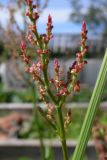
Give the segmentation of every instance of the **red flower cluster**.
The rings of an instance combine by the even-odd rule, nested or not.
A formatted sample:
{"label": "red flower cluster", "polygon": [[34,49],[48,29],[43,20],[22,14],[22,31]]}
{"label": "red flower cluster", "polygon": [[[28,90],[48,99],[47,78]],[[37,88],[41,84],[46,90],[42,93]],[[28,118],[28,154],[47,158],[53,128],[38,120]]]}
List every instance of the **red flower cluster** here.
{"label": "red flower cluster", "polygon": [[[77,75],[84,67],[84,66],[87,62],[88,61],[84,60],[84,57],[88,50],[88,46],[86,44],[87,38],[87,34],[88,32],[86,27],[86,23],[84,21],[82,25],[81,39],[80,48],[80,53],[79,51],[76,55],[76,60],[70,68],[70,73],[71,71],[72,76],[75,75]],[[80,84],[78,80],[77,81],[74,86],[74,91],[79,91],[80,89]],[[69,74],[68,77],[70,77]]]}
{"label": "red flower cluster", "polygon": [[52,24],[52,18],[50,14],[48,17],[47,29],[46,27],[47,33],[47,41],[48,41],[53,37],[52,32],[53,25]]}
{"label": "red flower cluster", "polygon": [[39,17],[39,16],[38,12],[37,12],[33,10],[37,8],[37,6],[35,4],[34,5],[32,0],[27,0],[27,3],[29,8],[27,12],[26,11],[26,16],[28,16],[31,20],[36,22]]}
{"label": "red flower cluster", "polygon": [[54,69],[57,74],[59,71],[60,66],[58,60],[58,59],[55,58],[54,61]]}
{"label": "red flower cluster", "polygon": [[[45,47],[49,42],[52,37],[53,37],[52,32],[53,25],[52,24],[52,18],[49,14],[48,19],[46,31],[48,33],[44,34],[38,35],[36,24],[37,21],[39,17],[38,11],[36,11],[37,7],[34,3],[33,5],[33,1],[29,0],[26,0],[28,7],[28,11],[26,13],[26,17],[27,15],[30,19],[32,23],[32,24],[29,25],[29,28],[31,32],[29,32],[29,35],[27,35],[28,40],[32,43],[30,44],[34,44],[37,45],[39,49],[38,48],[37,53],[42,54],[47,54],[48,52],[48,51],[44,49],[44,45]],[[36,39],[33,38],[33,36],[36,36]]]}
{"label": "red flower cluster", "polygon": [[27,4],[28,5],[32,5],[33,1],[31,0],[25,0]]}
{"label": "red flower cluster", "polygon": [[22,53],[21,56],[26,64],[29,64],[30,60],[28,56],[27,57],[26,44],[22,41],[21,40],[20,48]]}
{"label": "red flower cluster", "polygon": [[[29,18],[31,20],[31,24],[29,26],[30,31],[28,33],[26,37],[31,44],[36,45],[36,52],[38,55],[38,62],[34,62],[34,63],[30,65],[29,62],[29,58],[27,55],[25,42],[21,42],[20,48],[21,48],[22,55],[21,56],[28,65],[29,65],[28,68],[29,73],[32,74],[33,78],[33,79],[38,81],[40,86],[39,87],[40,92],[43,99],[45,102],[45,97],[44,92],[45,94],[47,93],[51,96],[53,95],[52,99],[56,102],[61,98],[64,97],[66,98],[69,95],[71,91],[80,91],[80,83],[78,80],[78,76],[79,72],[83,69],[85,64],[87,63],[84,59],[84,57],[86,53],[88,50],[88,46],[86,45],[87,37],[87,30],[85,22],[83,22],[82,26],[81,39],[80,46],[80,50],[76,55],[76,59],[75,61],[69,69],[68,74],[67,81],[62,79],[61,72],[62,74],[60,67],[58,60],[59,59],[55,59],[54,62],[54,71],[55,75],[53,79],[49,77],[47,72],[48,68],[48,61],[49,63],[48,56],[49,51],[48,46],[48,44],[51,38],[53,37],[52,32],[53,25],[52,24],[52,18],[49,14],[47,24],[46,33],[44,34],[40,34],[39,36],[38,31],[36,25],[37,20],[39,17],[37,10],[36,12],[37,7],[33,2],[32,0],[26,0],[28,6],[28,10],[26,13],[26,14]],[[53,94],[50,88],[51,88],[52,83],[56,91],[56,98]]]}
{"label": "red flower cluster", "polygon": [[49,50],[45,49],[44,50],[40,49],[38,49],[37,52],[39,54],[48,54],[49,52]]}
{"label": "red flower cluster", "polygon": [[36,42],[33,36],[29,31],[26,35],[27,40],[33,45],[37,43]]}

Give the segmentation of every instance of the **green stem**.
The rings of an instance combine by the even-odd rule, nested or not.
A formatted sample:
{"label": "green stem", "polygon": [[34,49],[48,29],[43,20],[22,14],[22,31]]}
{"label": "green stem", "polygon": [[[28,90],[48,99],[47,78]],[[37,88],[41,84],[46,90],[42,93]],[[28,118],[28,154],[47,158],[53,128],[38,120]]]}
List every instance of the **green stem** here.
{"label": "green stem", "polygon": [[[47,66],[45,64],[45,55],[42,54],[41,56],[42,62],[43,66],[44,64],[43,72],[44,80],[46,89],[48,94],[55,104],[57,103],[57,102],[54,95],[52,93],[49,87],[49,82],[47,74]],[[43,49],[42,42],[41,42],[37,31],[36,29],[35,33],[34,33],[38,42],[38,45],[40,49]],[[46,45],[44,49],[48,48],[47,47],[47,45]]]}
{"label": "green stem", "polygon": [[47,73],[46,72],[48,71],[44,70],[43,73],[44,77],[45,87],[47,91],[48,94],[55,104],[57,104],[57,102],[54,95],[52,93],[49,86],[49,82],[47,77]]}
{"label": "green stem", "polygon": [[49,81],[47,73],[47,65],[45,65],[45,55],[42,54],[41,56],[42,62],[44,66],[43,71],[44,80],[45,86],[46,89],[48,94],[52,100],[55,104],[56,106],[57,102],[57,101],[51,90],[49,86]]}
{"label": "green stem", "polygon": [[98,76],[94,90],[89,104],[85,119],[83,125],[83,127],[82,127],[79,139],[79,141],[74,152],[74,154],[72,160],[83,160],[84,153],[87,145],[90,134],[93,124],[97,110],[100,102],[101,98],[105,85],[107,81],[107,49],[106,51],[102,65]]}
{"label": "green stem", "polygon": [[[70,93],[74,90],[73,89],[78,77],[77,75],[73,75],[73,77],[72,81],[68,86],[68,90]],[[65,101],[67,97],[67,95],[65,96],[63,96],[60,101],[59,105],[62,106]]]}
{"label": "green stem", "polygon": [[56,131],[57,129],[56,125],[49,119],[46,117],[46,113],[39,107],[37,107],[38,110],[43,117],[52,128]]}
{"label": "green stem", "polygon": [[57,112],[59,121],[60,133],[61,142],[62,146],[63,156],[64,160],[68,160],[68,155],[66,141],[66,137],[65,133],[64,124],[63,118],[62,111],[60,106],[57,107]]}

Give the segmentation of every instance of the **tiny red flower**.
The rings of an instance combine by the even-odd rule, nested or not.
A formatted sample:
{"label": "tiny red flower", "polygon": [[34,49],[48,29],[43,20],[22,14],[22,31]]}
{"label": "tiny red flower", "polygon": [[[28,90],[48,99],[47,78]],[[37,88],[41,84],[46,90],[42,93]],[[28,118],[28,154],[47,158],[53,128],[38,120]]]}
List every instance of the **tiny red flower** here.
{"label": "tiny red flower", "polygon": [[26,45],[24,41],[21,41],[20,45],[20,49],[23,50],[27,49],[26,48]]}

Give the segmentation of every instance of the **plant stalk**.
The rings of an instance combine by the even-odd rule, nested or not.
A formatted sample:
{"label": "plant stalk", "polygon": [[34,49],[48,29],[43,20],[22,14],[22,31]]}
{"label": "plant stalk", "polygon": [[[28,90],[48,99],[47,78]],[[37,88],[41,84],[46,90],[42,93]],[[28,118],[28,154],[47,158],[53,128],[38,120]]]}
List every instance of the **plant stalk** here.
{"label": "plant stalk", "polygon": [[105,85],[107,81],[107,49],[101,66],[101,67],[96,83],[91,99],[89,104],[87,112],[85,118],[80,134],[79,141],[74,152],[72,160],[83,160],[84,153],[88,142],[91,131],[95,117],[97,111],[101,98]]}
{"label": "plant stalk", "polygon": [[59,121],[60,133],[60,138],[62,146],[63,155],[63,159],[66,160],[68,160],[68,155],[66,142],[66,138],[64,126],[64,122],[61,108],[59,105],[57,108],[57,112]]}

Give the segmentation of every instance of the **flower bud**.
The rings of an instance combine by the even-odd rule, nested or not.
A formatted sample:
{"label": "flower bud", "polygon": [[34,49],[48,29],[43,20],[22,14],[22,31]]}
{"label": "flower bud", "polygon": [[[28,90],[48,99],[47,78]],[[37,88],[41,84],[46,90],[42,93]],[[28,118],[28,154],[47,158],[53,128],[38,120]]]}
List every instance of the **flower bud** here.
{"label": "flower bud", "polygon": [[23,50],[27,49],[26,48],[26,45],[24,41],[21,41],[20,45],[20,49]]}

